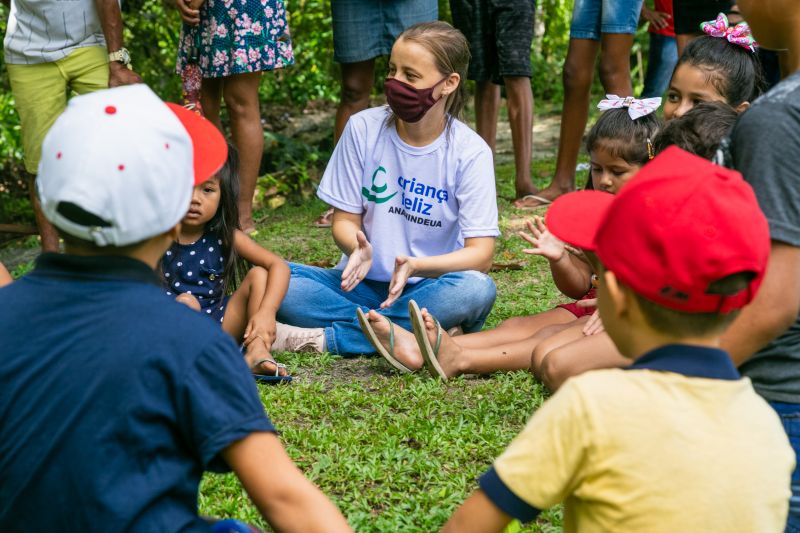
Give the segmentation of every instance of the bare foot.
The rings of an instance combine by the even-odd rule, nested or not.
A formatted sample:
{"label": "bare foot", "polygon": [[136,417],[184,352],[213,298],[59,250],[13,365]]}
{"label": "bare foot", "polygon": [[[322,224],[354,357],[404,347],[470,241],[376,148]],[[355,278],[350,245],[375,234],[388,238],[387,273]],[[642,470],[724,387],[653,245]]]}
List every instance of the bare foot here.
{"label": "bare foot", "polygon": [[[393,356],[410,370],[417,370],[423,367],[424,362],[413,333],[406,330],[394,323],[394,349]],[[376,335],[384,348],[391,353],[389,344],[390,330],[390,325],[388,319],[374,310],[370,310],[367,317]]]}
{"label": "bare foot", "polygon": [[520,199],[525,196],[531,194],[535,195],[538,193],[538,189],[531,183],[527,183],[526,186],[521,188],[517,187],[515,193],[516,199]]}
{"label": "bare foot", "polygon": [[255,232],[256,230],[255,224],[252,218],[252,214],[247,216],[240,216],[239,225],[240,229],[246,234],[249,235]]}
{"label": "bare foot", "polygon": [[[463,373],[465,373],[462,369],[463,364],[462,349],[445,330],[442,330],[441,339],[438,352],[436,359],[448,378],[454,377]],[[435,347],[438,334],[438,327],[435,319],[424,307],[421,311],[425,326],[427,337],[432,347]]]}
{"label": "bare foot", "polygon": [[334,208],[329,208],[319,216],[316,220],[312,222],[312,226],[319,228],[328,228],[332,226],[332,220],[334,212]]}
{"label": "bare foot", "polygon": [[548,205],[558,197],[571,191],[568,190],[564,190],[554,187],[552,185],[534,194],[538,197],[544,200],[544,201],[529,197],[530,198],[521,198],[513,202],[513,207],[520,209],[534,209]]}
{"label": "bare foot", "polygon": [[263,341],[259,339],[251,343],[247,349],[245,356],[245,361],[251,369],[252,373],[256,374],[273,376],[276,375],[276,368],[278,372],[277,375],[282,376],[288,375],[286,368],[282,365],[278,365]]}

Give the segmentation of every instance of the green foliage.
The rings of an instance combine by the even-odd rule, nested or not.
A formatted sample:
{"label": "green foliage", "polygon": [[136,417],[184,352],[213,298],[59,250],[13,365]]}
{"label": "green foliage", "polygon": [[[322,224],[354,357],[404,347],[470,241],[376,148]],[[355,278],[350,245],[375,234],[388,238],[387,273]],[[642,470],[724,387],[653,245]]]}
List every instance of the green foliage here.
{"label": "green foliage", "polygon": [[303,106],[309,101],[318,99],[331,100],[338,98],[339,87],[338,80],[338,69],[333,60],[333,34],[330,7],[330,2],[323,0],[287,0],[286,7],[290,15],[289,22],[296,65],[265,74],[261,87],[262,100],[270,102],[289,103]]}
{"label": "green foliage", "polygon": [[569,31],[573,4],[573,0],[541,0],[537,16],[543,27],[543,33],[541,39],[535,40],[531,56],[533,70],[532,83],[536,98],[540,98],[550,101],[555,100],[560,102],[563,98],[563,90],[561,81],[562,71],[569,43]]}
{"label": "green foliage", "polygon": [[181,25],[181,20],[176,7],[167,0],[127,0],[122,3],[124,24],[124,41],[131,54],[133,67],[148,85],[165,100],[180,101],[181,93],[181,80],[175,70]]}
{"label": "green foliage", "polygon": [[318,181],[318,175],[321,169],[328,160],[331,152],[330,148],[317,146],[307,142],[302,142],[282,134],[267,131],[265,135],[265,154],[262,166],[266,173],[259,178],[259,187],[266,190],[274,187],[278,193],[298,199],[308,192],[313,181]]}

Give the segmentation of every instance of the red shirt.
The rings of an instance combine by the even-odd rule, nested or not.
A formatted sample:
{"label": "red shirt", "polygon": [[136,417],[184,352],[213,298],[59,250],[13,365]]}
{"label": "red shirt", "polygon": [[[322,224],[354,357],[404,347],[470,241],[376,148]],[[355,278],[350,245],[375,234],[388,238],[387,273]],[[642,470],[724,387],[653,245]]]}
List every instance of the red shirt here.
{"label": "red shirt", "polygon": [[648,30],[651,33],[674,37],[675,37],[674,21],[672,17],[673,15],[673,9],[672,0],[654,0],[655,5],[654,10],[660,12],[668,13],[670,17],[668,20],[668,26],[663,29],[655,29],[651,23]]}

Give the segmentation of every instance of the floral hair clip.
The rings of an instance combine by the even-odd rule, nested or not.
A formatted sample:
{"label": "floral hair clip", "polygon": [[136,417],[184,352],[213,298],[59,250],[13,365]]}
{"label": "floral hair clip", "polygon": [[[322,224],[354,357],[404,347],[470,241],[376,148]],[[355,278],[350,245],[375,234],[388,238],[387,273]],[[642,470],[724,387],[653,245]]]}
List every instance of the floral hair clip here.
{"label": "floral hair clip", "polygon": [[732,26],[729,24],[727,16],[723,13],[720,13],[715,21],[702,22],[701,27],[702,31],[708,35],[718,38],[725,38],[731,43],[750,50],[751,52],[755,52],[758,44],[752,34],[749,26],[745,21]]}
{"label": "floral hair clip", "polygon": [[630,117],[633,121],[657,111],[663,99],[659,97],[653,98],[637,99],[631,96],[623,98],[616,95],[606,95],[606,99],[600,101],[597,107],[601,111],[620,108],[627,108]]}

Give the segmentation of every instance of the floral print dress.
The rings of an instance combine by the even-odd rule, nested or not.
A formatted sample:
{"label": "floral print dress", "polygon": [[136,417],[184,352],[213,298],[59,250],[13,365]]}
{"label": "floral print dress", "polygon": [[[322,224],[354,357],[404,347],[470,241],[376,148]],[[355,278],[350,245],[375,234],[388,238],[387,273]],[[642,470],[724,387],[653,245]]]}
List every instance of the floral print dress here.
{"label": "floral print dress", "polygon": [[293,64],[294,59],[283,0],[207,0],[200,10],[200,25],[196,27],[183,24],[177,66],[178,74],[182,72],[187,63],[194,63],[193,48],[197,50],[197,62],[204,78],[212,78],[277,69]]}

